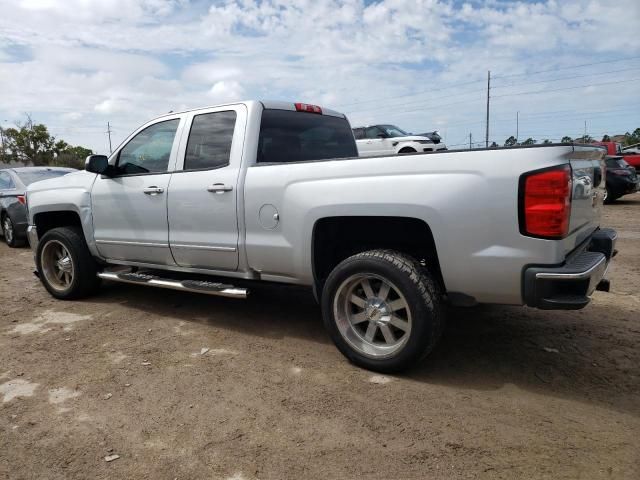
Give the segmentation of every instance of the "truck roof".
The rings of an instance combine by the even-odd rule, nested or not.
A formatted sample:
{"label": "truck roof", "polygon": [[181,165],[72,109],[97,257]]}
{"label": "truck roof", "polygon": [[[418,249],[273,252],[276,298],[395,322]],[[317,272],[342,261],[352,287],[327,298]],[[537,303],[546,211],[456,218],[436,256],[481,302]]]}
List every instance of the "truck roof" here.
{"label": "truck roof", "polygon": [[[221,104],[211,105],[188,109],[177,111],[171,111],[165,114],[159,116],[153,119],[154,120],[170,115],[179,114],[212,108],[243,104],[253,104],[260,103],[266,109],[272,109],[296,111],[296,102],[272,100],[246,100],[242,101],[230,102]],[[346,115],[331,109],[325,108],[320,106],[321,114],[343,118],[346,118]],[[316,107],[316,105],[303,103],[301,105],[310,105]]]}

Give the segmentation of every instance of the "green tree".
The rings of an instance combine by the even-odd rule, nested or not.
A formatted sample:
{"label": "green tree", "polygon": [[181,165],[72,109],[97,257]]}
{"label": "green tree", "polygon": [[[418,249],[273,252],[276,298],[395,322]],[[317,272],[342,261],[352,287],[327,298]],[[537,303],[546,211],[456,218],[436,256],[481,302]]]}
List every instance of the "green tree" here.
{"label": "green tree", "polygon": [[5,130],[3,136],[6,143],[6,147],[9,151],[9,159],[26,163],[32,162],[36,166],[48,165],[52,161],[54,154],[54,137],[50,135],[46,126],[42,124],[34,124],[30,116],[27,116],[27,121],[23,124],[17,124],[15,128],[9,128]]}
{"label": "green tree", "polygon": [[576,143],[580,143],[587,144],[591,143],[595,140],[589,135],[584,135],[580,137],[579,137],[574,140]]}
{"label": "green tree", "polygon": [[62,139],[56,140],[54,136],[50,135],[46,126],[42,124],[35,124],[28,114],[26,121],[22,124],[16,124],[16,128],[0,129],[0,140],[2,141],[0,162],[19,161],[27,164],[31,163],[36,166],[50,165],[70,167],[80,169],[84,168],[85,158],[93,152],[81,146],[72,146]]}
{"label": "green tree", "polygon": [[521,143],[521,145],[533,145],[537,143],[537,141],[530,137]]}
{"label": "green tree", "polygon": [[52,165],[73,168],[80,169],[84,169],[86,157],[92,154],[92,150],[79,146],[72,147],[68,144],[66,148],[56,155]]}
{"label": "green tree", "polygon": [[490,146],[491,148],[495,148],[499,146],[498,145],[495,141],[493,141]]}
{"label": "green tree", "polygon": [[640,128],[636,128],[633,132],[633,133],[626,132],[624,142],[623,142],[625,146],[630,145],[634,145],[638,143],[640,143]]}
{"label": "green tree", "polygon": [[606,134],[602,137],[602,142],[610,142],[611,140],[610,136]]}
{"label": "green tree", "polygon": [[553,143],[552,141],[548,139],[544,139],[542,143],[545,144],[549,144]]}
{"label": "green tree", "polygon": [[515,137],[513,136],[511,136],[505,141],[504,146],[508,147],[517,145],[517,141]]}
{"label": "green tree", "polygon": [[575,141],[569,136],[565,136],[561,138],[561,143],[572,143]]}

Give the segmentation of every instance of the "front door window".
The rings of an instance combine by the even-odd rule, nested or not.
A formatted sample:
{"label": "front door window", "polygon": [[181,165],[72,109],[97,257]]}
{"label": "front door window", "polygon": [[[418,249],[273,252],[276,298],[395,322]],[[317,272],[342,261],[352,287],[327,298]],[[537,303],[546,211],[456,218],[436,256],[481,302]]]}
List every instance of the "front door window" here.
{"label": "front door window", "polygon": [[119,153],[117,165],[118,171],[120,175],[151,173],[161,173],[167,171],[174,139],[179,123],[179,119],[174,119],[151,125],[140,132],[128,142],[128,143]]}

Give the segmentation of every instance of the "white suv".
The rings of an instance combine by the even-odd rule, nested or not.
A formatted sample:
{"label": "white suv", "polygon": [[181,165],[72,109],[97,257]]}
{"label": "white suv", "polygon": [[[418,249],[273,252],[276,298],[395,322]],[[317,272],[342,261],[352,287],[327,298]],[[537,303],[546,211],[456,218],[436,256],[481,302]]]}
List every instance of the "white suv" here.
{"label": "white suv", "polygon": [[359,154],[361,156],[389,155],[406,153],[427,152],[447,150],[445,143],[436,143],[430,138],[426,136],[412,135],[393,125],[373,125],[366,127],[358,127],[353,129]]}

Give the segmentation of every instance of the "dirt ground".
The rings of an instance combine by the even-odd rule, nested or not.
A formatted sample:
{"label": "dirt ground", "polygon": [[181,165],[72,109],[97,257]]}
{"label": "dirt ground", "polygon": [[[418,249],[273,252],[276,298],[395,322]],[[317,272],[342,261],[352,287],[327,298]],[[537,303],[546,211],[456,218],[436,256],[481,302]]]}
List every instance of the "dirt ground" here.
{"label": "dirt ground", "polygon": [[106,284],[98,296],[85,301],[63,302],[52,299],[33,275],[31,251],[0,246],[0,477],[14,479],[106,478],[195,479],[455,479],[459,478],[640,479],[640,193],[606,207],[604,224],[619,230],[619,253],[610,272],[612,293],[595,293],[592,304],[580,312],[549,312],[497,306],[451,311],[443,342],[424,364],[405,375],[383,377],[347,364],[323,330],[319,309],[307,291],[268,287],[256,289],[248,301],[234,300],[119,284]]}

